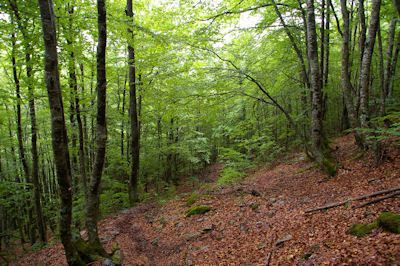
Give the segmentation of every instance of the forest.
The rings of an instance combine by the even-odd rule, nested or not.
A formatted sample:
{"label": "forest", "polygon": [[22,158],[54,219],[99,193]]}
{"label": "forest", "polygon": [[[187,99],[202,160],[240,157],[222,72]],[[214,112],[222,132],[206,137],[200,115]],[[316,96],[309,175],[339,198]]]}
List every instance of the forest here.
{"label": "forest", "polygon": [[397,265],[400,260],[400,89],[400,1],[363,0],[38,0],[0,0],[0,265],[367,265]]}

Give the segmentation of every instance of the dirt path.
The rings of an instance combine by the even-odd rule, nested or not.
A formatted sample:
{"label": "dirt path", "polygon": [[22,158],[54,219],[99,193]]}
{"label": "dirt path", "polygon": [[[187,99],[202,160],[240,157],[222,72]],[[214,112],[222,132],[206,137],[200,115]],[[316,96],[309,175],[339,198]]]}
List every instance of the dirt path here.
{"label": "dirt path", "polygon": [[[273,168],[260,169],[242,183],[233,187],[219,188],[214,186],[200,191],[202,197],[194,204],[204,204],[212,207],[211,211],[203,215],[185,217],[186,198],[183,196],[162,206],[152,203],[143,204],[100,222],[101,238],[109,249],[116,242],[121,249],[123,265],[264,265],[268,262],[272,265],[336,265],[341,264],[354,265],[400,265],[400,236],[378,230],[363,238],[357,238],[346,233],[351,223],[372,222],[384,209],[400,213],[400,198],[393,198],[377,204],[354,210],[350,208],[340,207],[309,215],[304,214],[304,210],[322,205],[375,191],[400,185],[400,151],[390,151],[390,160],[377,168],[373,167],[369,158],[356,159],[357,150],[350,135],[336,140],[335,144],[338,148],[335,153],[341,165],[337,177],[329,180],[300,154],[295,154]],[[31,265],[40,261],[45,265],[66,265],[60,244],[24,258],[14,265]],[[277,246],[278,240],[287,240]]]}

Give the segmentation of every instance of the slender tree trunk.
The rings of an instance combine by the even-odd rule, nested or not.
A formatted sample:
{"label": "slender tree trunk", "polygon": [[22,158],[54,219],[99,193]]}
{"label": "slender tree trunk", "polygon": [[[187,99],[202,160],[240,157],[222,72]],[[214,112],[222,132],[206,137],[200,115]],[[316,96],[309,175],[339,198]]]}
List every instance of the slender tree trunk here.
{"label": "slender tree trunk", "polygon": [[388,92],[387,93],[387,97],[391,97],[393,92],[394,79],[396,71],[398,58],[399,57],[400,47],[400,31],[397,36],[397,39],[395,51],[393,58],[392,69],[390,77],[391,75],[391,77],[388,82],[389,82]]}
{"label": "slender tree trunk", "polygon": [[[12,55],[11,59],[13,68],[13,74],[14,82],[16,87],[17,107],[17,137],[18,143],[19,155],[23,170],[25,178],[25,183],[31,183],[32,181],[30,176],[30,172],[27,160],[25,156],[25,149],[23,141],[22,121],[21,106],[21,102],[20,83],[19,78],[17,73],[16,56],[15,58],[16,50],[16,43],[15,34],[13,31],[12,36]],[[32,245],[36,242],[36,235],[34,227],[33,228],[31,224],[28,224],[29,238]],[[29,198],[27,201],[28,217],[29,223],[33,220],[33,215],[32,211],[31,202]],[[17,7],[14,2],[12,6],[15,13],[19,16]]]}
{"label": "slender tree trunk", "polygon": [[[70,105],[74,109],[70,112],[75,114],[78,128],[79,150],[78,149],[79,162],[79,166],[80,178],[79,183],[84,194],[86,199],[87,191],[87,186],[86,163],[86,159],[84,137],[83,125],[81,116],[80,107],[80,103],[75,63],[74,43],[73,22],[74,7],[69,5],[68,9],[69,19],[69,33],[67,38],[67,42],[69,46],[70,51],[69,52],[69,86],[72,93],[74,104]],[[72,119],[70,123],[74,123],[74,119]],[[73,142],[73,147],[77,144]]]}
{"label": "slender tree trunk", "polygon": [[54,157],[56,165],[61,202],[60,211],[60,237],[65,250],[65,254],[69,265],[83,265],[72,242],[71,226],[72,214],[72,198],[71,175],[71,168],[69,158],[68,144],[61,90],[59,76],[57,47],[55,25],[55,18],[53,8],[53,4],[51,0],[39,0],[44,42],[45,46],[45,81],[47,89],[51,116],[52,138],[52,142]]}
{"label": "slender tree trunk", "polygon": [[315,17],[314,6],[314,0],[307,0],[307,25],[308,37],[307,41],[308,47],[308,59],[310,63],[310,85],[312,92],[312,105],[311,128],[311,142],[312,154],[314,158],[329,175],[336,175],[336,168],[332,162],[327,157],[327,150],[323,128],[323,111],[321,77],[319,68],[318,51]]}
{"label": "slender tree trunk", "polygon": [[[369,100],[369,89],[370,73],[371,65],[376,36],[379,26],[379,19],[381,0],[372,0],[372,8],[369,28],[368,33],[368,38],[366,42],[361,64],[360,85],[360,114],[359,118],[361,127],[365,128],[369,128],[369,106],[368,108]],[[365,145],[365,140],[363,140],[363,141]]]}
{"label": "slender tree trunk", "polygon": [[394,45],[395,33],[396,24],[397,20],[393,18],[390,25],[389,29],[389,33],[388,44],[386,54],[386,64],[385,68],[384,89],[383,91],[384,95],[382,95],[382,107],[385,108],[385,102],[386,98],[389,94],[390,88],[390,84],[392,79],[393,69],[394,68],[393,61],[393,49]]}
{"label": "slender tree trunk", "polygon": [[321,76],[320,80],[321,84],[321,88],[324,88],[325,86],[324,79],[325,73],[324,75],[325,57],[325,48],[326,44],[325,43],[326,39],[325,34],[325,0],[322,0],[321,3],[321,17],[320,36],[320,40],[321,38],[320,45],[320,76]]}
{"label": "slender tree trunk", "polygon": [[380,101],[379,112],[382,117],[385,113],[385,100],[386,96],[385,89],[385,77],[384,60],[383,51],[382,36],[381,29],[379,26],[378,35],[378,63],[380,88]]}
{"label": "slender tree trunk", "polygon": [[323,82],[325,86],[328,84],[329,72],[330,51],[330,10],[331,0],[327,0],[326,11],[326,29],[324,43],[325,41],[325,59],[323,67],[324,68],[323,75]]}
{"label": "slender tree trunk", "polygon": [[344,98],[344,102],[346,106],[347,113],[349,120],[351,128],[356,128],[358,125],[358,121],[356,111],[354,107],[354,89],[350,79],[350,71],[349,66],[350,64],[349,59],[350,53],[349,49],[350,45],[350,28],[349,13],[347,7],[347,0],[341,0],[341,6],[343,21],[343,35],[342,48],[341,55],[342,53],[341,66],[341,81],[343,90]]}
{"label": "slender tree trunk", "polygon": [[93,246],[101,253],[105,255],[106,254],[99,240],[97,222],[99,218],[99,189],[104,165],[107,139],[106,114],[106,46],[107,42],[106,19],[106,8],[104,0],[97,0],[98,18],[98,42],[96,59],[97,57],[97,105],[96,128],[96,151],[91,180],[88,191],[87,209],[86,226],[88,231],[89,241],[89,245]]}
{"label": "slender tree trunk", "polygon": [[124,158],[124,154],[125,154],[124,150],[125,142],[125,115],[126,97],[126,87],[127,79],[128,75],[126,73],[124,80],[123,90],[122,105],[121,116],[122,114],[121,131],[121,141],[120,145],[121,151],[121,158]]}
{"label": "slender tree trunk", "polygon": [[131,125],[131,137],[130,141],[131,162],[130,161],[131,168],[129,184],[129,196],[130,204],[133,205],[139,200],[137,188],[138,182],[139,167],[140,157],[140,137],[139,126],[138,113],[136,83],[135,51],[132,45],[133,39],[134,37],[132,28],[133,20],[132,0],[127,0],[126,14],[129,18],[128,33],[130,37],[128,43],[128,52],[129,74],[129,89],[130,93],[129,104],[129,113]]}

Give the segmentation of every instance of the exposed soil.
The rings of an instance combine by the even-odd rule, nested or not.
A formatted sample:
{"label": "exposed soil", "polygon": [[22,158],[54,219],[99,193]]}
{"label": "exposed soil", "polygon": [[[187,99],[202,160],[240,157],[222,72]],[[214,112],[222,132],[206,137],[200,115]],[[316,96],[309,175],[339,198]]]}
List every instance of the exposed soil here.
{"label": "exposed soil", "polygon": [[[369,265],[400,265],[400,236],[377,228],[372,234],[359,238],[346,233],[352,223],[371,222],[383,211],[389,210],[400,214],[400,198],[396,197],[362,208],[354,209],[349,205],[305,215],[305,210],[400,185],[400,153],[398,149],[389,149],[389,159],[378,167],[374,167],[373,160],[367,155],[362,156],[355,145],[352,136],[348,135],[337,139],[333,145],[337,148],[334,154],[341,166],[336,177],[329,179],[301,154],[292,155],[273,167],[267,166],[257,171],[240,184],[220,189],[214,185],[203,186],[199,191],[202,196],[194,205],[209,205],[213,209],[206,214],[185,217],[187,194],[182,194],[176,199],[161,206],[154,203],[146,203],[101,221],[100,226],[101,239],[108,249],[116,242],[120,248],[123,265],[267,265]],[[28,255],[12,265],[36,265],[40,262],[44,265],[67,265],[61,244]],[[221,166],[217,166],[203,179],[211,181],[215,179]],[[370,199],[352,204],[357,205]]]}

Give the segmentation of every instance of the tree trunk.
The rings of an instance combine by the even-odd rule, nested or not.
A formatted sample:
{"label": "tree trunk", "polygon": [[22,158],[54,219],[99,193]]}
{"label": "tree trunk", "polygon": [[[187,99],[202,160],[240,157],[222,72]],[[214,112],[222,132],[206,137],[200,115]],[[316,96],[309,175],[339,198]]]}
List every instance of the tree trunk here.
{"label": "tree trunk", "polygon": [[398,58],[399,57],[400,47],[400,31],[397,36],[397,39],[395,51],[393,58],[392,69],[390,77],[391,75],[391,77],[389,81],[388,94],[387,96],[390,97],[392,96],[393,90],[393,84],[396,71]]}
{"label": "tree trunk", "polygon": [[385,113],[385,102],[386,98],[385,87],[385,74],[384,63],[383,50],[382,37],[382,33],[380,28],[379,26],[378,35],[378,65],[379,73],[380,101],[379,112],[382,117]]}
{"label": "tree trunk", "polygon": [[310,65],[310,85],[312,93],[312,105],[311,128],[311,144],[312,154],[314,158],[320,165],[324,171],[331,175],[336,175],[336,166],[327,158],[327,147],[323,130],[323,109],[322,96],[321,77],[319,67],[317,38],[316,29],[314,7],[314,0],[307,0],[307,27],[308,37],[307,41],[308,49],[308,58]]}
{"label": "tree trunk", "polygon": [[[74,9],[73,5],[68,7],[69,21],[69,33],[67,37],[67,42],[69,46],[69,63],[68,67],[69,75],[69,86],[73,97],[74,104],[71,104],[72,108],[71,113],[75,113],[78,128],[79,148],[78,154],[79,158],[79,168],[80,176],[79,183],[81,187],[82,191],[86,199],[87,191],[86,161],[85,148],[84,138],[83,125],[80,112],[80,102],[78,88],[77,78],[75,66],[75,54],[73,50],[74,48],[73,19]],[[74,119],[72,119],[70,123],[74,123]],[[73,147],[77,144],[73,142]],[[74,131],[74,125],[73,128]]]}
{"label": "tree trunk", "polygon": [[[373,52],[376,36],[379,26],[379,19],[381,0],[372,0],[372,8],[369,28],[368,33],[368,38],[366,42],[361,64],[360,85],[360,114],[359,118],[361,127],[365,128],[369,128],[369,106],[368,108],[369,100],[369,91],[370,71],[372,60]],[[363,139],[364,147],[367,148],[366,146],[365,139]]]}
{"label": "tree trunk", "polygon": [[330,10],[331,0],[327,0],[326,11],[326,30],[324,42],[325,42],[325,59],[323,69],[324,67],[323,75],[323,82],[325,85],[326,86],[328,82],[329,72],[330,51]]}
{"label": "tree trunk", "polygon": [[386,98],[389,94],[390,88],[390,84],[392,79],[393,69],[394,68],[393,61],[393,52],[395,33],[396,24],[397,20],[393,18],[390,25],[389,29],[389,33],[388,44],[386,54],[386,62],[385,71],[384,76],[385,74],[384,91],[383,89],[384,94],[382,99],[382,103],[383,109],[385,106],[385,102]]}
{"label": "tree trunk", "polygon": [[129,184],[129,200],[131,205],[134,205],[139,200],[137,188],[138,182],[139,167],[140,157],[140,134],[139,129],[138,110],[136,92],[136,75],[135,56],[135,52],[132,44],[134,36],[132,28],[133,20],[132,0],[127,0],[126,14],[129,18],[128,33],[130,37],[128,41],[128,52],[129,74],[129,89],[130,93],[129,104],[129,113],[131,125],[130,144],[131,161],[130,164],[131,168]]}
{"label": "tree trunk", "polygon": [[341,56],[342,56],[341,61],[341,80],[344,98],[344,102],[346,106],[347,113],[349,120],[351,128],[357,128],[358,122],[356,111],[354,105],[354,89],[350,77],[350,71],[349,67],[350,63],[349,61],[350,53],[349,49],[350,45],[350,28],[349,13],[347,7],[347,0],[341,0],[341,6],[343,21],[343,36]]}
{"label": "tree trunk", "polygon": [[45,46],[45,81],[47,89],[51,116],[52,142],[54,157],[57,170],[58,181],[61,201],[60,212],[60,237],[65,250],[65,254],[69,265],[81,265],[82,263],[72,242],[71,226],[72,212],[72,198],[71,175],[71,168],[69,158],[68,144],[61,90],[60,85],[58,65],[57,43],[56,43],[55,18],[53,8],[53,4],[51,0],[39,0],[44,42]]}
{"label": "tree trunk", "polygon": [[97,105],[96,128],[96,151],[91,180],[88,191],[87,209],[86,226],[88,231],[89,241],[89,245],[92,246],[101,253],[106,255],[106,254],[99,240],[97,223],[99,216],[99,188],[101,181],[102,173],[104,165],[106,146],[107,138],[106,115],[106,45],[107,41],[106,20],[106,8],[104,0],[97,0],[98,18],[98,42],[96,58],[97,58]]}

